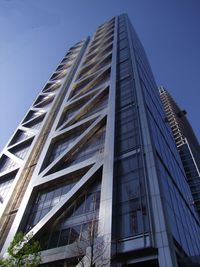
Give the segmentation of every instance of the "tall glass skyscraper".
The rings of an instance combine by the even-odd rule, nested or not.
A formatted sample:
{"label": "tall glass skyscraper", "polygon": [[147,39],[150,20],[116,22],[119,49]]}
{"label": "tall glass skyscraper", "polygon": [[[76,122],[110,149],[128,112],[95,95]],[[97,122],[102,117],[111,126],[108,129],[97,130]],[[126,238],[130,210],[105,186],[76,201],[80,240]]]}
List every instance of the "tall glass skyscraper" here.
{"label": "tall glass skyscraper", "polygon": [[168,267],[185,266],[185,259],[200,254],[200,225],[199,218],[194,207],[191,203],[192,195],[172,133],[165,119],[165,114],[151,70],[143,48],[127,16],[121,15],[115,17],[98,27],[93,36],[85,39],[74,45],[66,54],[30,108],[3,151],[0,160],[0,186],[1,202],[0,237],[2,254],[4,254],[10,242],[19,230],[31,235],[42,243],[42,266],[107,266],[153,266]]}

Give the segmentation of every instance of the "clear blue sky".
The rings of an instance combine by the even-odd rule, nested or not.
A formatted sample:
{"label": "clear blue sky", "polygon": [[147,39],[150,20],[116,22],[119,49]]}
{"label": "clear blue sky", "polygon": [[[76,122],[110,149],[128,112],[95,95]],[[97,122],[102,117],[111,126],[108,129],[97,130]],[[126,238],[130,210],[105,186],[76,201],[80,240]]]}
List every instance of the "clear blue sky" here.
{"label": "clear blue sky", "polygon": [[200,108],[200,22],[200,0],[194,0],[0,0],[0,104],[1,108],[0,115],[0,149],[3,148],[37,95],[69,47],[87,35],[92,35],[97,26],[113,16],[124,12],[128,14],[143,44],[149,59],[156,80],[158,85],[163,85],[168,88],[179,104],[188,111],[189,118],[199,139],[200,136],[199,116]]}

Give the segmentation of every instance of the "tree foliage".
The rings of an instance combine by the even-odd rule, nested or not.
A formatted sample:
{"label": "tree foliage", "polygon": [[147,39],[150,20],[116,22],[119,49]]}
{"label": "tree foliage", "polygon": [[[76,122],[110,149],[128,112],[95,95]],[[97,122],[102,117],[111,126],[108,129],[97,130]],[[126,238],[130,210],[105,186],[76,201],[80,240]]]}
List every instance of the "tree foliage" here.
{"label": "tree foliage", "polygon": [[25,235],[21,232],[20,232],[15,235],[15,236],[8,249],[8,257],[0,259],[0,267],[19,267],[23,266],[30,267],[35,267],[39,265],[41,261],[40,246],[40,245],[39,241],[31,240],[32,236],[30,235]]}

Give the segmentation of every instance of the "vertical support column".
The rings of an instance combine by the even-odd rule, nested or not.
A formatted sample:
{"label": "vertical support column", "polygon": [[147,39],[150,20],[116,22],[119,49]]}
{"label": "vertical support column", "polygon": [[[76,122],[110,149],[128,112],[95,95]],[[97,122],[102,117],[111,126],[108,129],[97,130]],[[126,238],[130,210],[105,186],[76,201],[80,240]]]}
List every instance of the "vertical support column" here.
{"label": "vertical support column", "polygon": [[[114,162],[114,146],[115,124],[115,109],[116,87],[116,75],[117,53],[117,31],[118,19],[119,18],[115,17],[115,25],[113,45],[112,58],[111,70],[110,83],[109,97],[108,102],[108,110],[106,132],[105,140],[104,161],[102,179],[101,196],[99,216],[99,235],[103,240],[99,242],[101,242],[104,253],[101,258],[102,258],[100,263],[104,266],[111,266],[110,260],[111,256],[111,250],[112,228],[112,220],[113,198],[113,178],[114,170],[113,172]],[[97,262],[97,266],[100,266]]]}
{"label": "vertical support column", "polygon": [[131,36],[132,36],[130,25],[128,18],[126,16],[126,21],[128,33],[128,37],[130,48],[132,63],[135,79],[136,89],[136,93],[139,110],[138,114],[140,119],[142,140],[143,144],[143,152],[145,155],[146,160],[147,178],[148,191],[152,213],[151,217],[153,221],[154,232],[150,234],[153,234],[152,238],[156,240],[154,245],[158,248],[159,267],[177,267],[177,262],[174,249],[173,248],[172,240],[168,232],[168,227],[161,198],[160,189],[156,168],[153,147],[151,141],[151,139],[148,122],[145,105],[144,98],[140,82],[140,78],[138,72],[136,58],[133,43]]}

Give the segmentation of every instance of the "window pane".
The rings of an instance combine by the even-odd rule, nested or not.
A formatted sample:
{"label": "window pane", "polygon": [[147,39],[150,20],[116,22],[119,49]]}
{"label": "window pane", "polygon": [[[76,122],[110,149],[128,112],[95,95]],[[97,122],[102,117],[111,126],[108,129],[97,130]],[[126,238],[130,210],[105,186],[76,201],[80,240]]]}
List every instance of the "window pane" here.
{"label": "window pane", "polygon": [[53,232],[51,236],[50,241],[49,248],[57,247],[59,236],[59,232],[57,231],[55,232]]}
{"label": "window pane", "polygon": [[76,216],[82,214],[84,210],[85,202],[85,196],[84,196],[80,198],[79,198],[76,203],[76,207],[74,212],[74,216]]}
{"label": "window pane", "polygon": [[69,244],[73,243],[74,242],[79,239],[80,231],[80,225],[72,227],[70,233]]}
{"label": "window pane", "polygon": [[85,212],[93,211],[95,207],[95,195],[93,194],[89,194],[87,197],[86,201]]}

